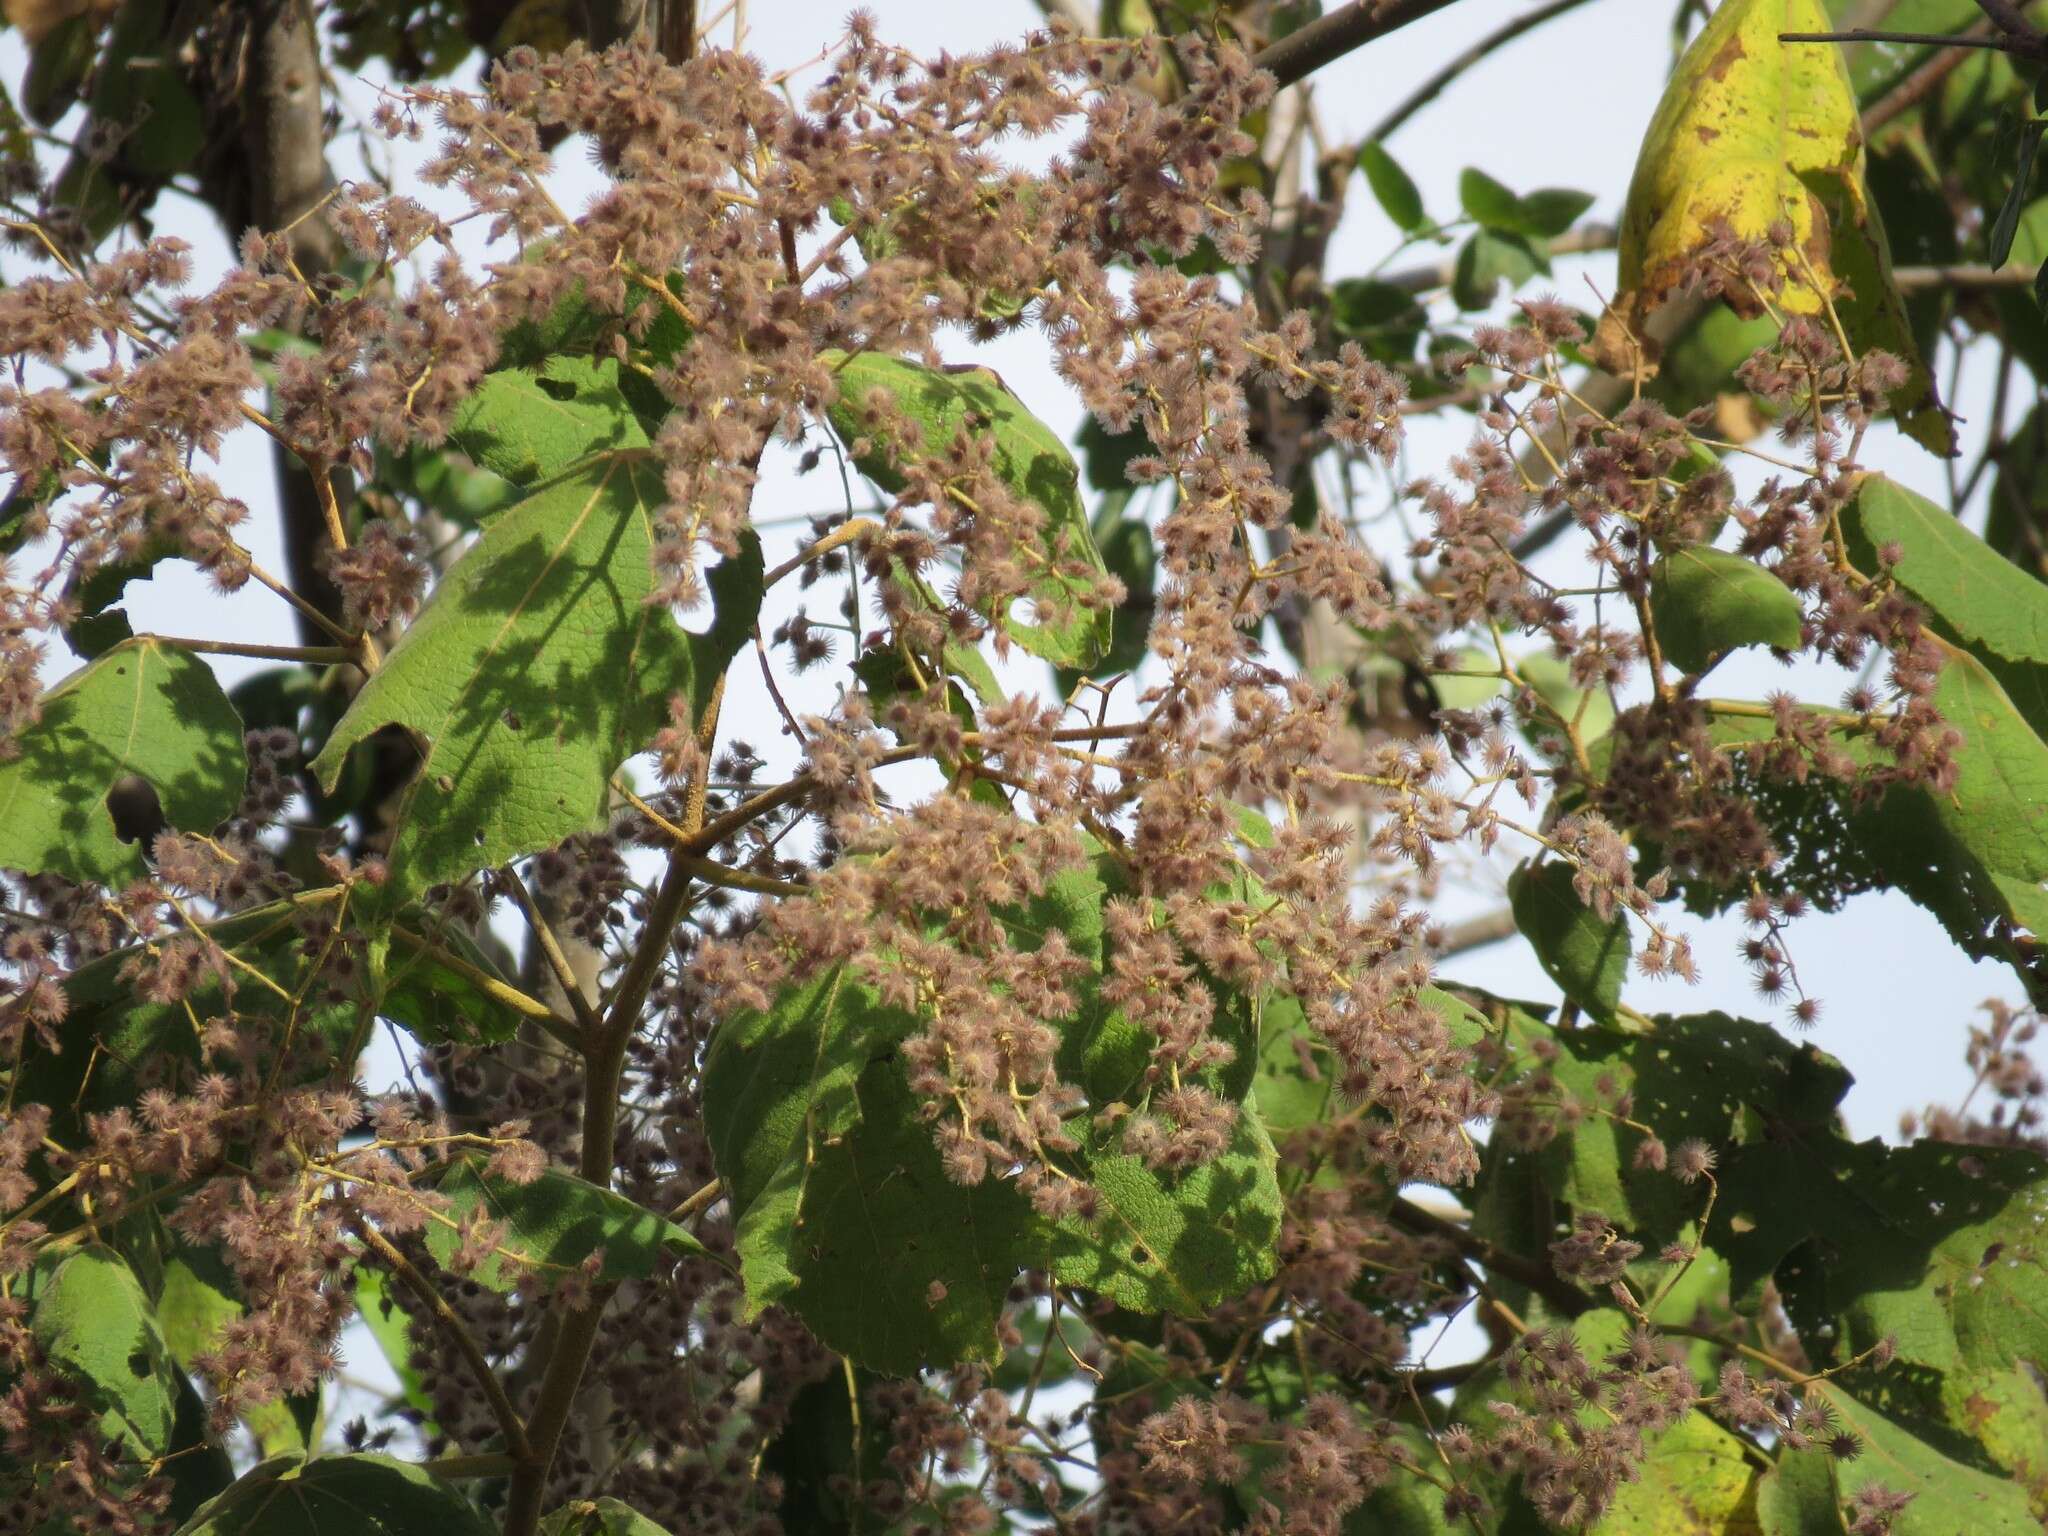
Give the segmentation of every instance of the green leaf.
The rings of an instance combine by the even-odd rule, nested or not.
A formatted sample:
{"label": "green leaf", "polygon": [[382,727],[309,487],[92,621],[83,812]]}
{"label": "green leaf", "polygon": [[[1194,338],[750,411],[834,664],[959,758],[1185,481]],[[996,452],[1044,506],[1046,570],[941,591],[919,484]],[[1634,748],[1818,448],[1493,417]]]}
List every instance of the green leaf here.
{"label": "green leaf", "polygon": [[617,1499],[606,1497],[593,1500],[577,1500],[563,1506],[542,1520],[539,1529],[542,1536],[669,1536],[665,1529]]}
{"label": "green leaf", "polygon": [[1382,145],[1374,140],[1361,145],[1358,154],[1358,163],[1376,199],[1391,221],[1406,234],[1426,227],[1428,221],[1421,195],[1415,183]]}
{"label": "green leaf", "polygon": [[597,1278],[605,1283],[651,1275],[667,1249],[694,1257],[709,1253],[691,1233],[620,1194],[599,1187],[563,1169],[550,1167],[524,1185],[485,1173],[477,1159],[463,1159],[446,1165],[427,1185],[449,1201],[448,1220],[429,1220],[424,1234],[428,1251],[444,1269],[452,1269],[462,1235],[449,1221],[466,1225],[479,1213],[502,1228],[490,1254],[469,1274],[494,1292],[511,1293],[525,1276],[556,1282],[574,1275],[593,1253],[603,1252]]}
{"label": "green leaf", "polygon": [[[841,965],[779,995],[768,1009],[737,1012],[714,1034],[705,1067],[707,1128],[717,1166],[731,1193],[750,1308],[788,1304],[825,1343],[878,1370],[901,1372],[923,1364],[997,1357],[996,1324],[1016,1271],[1030,1263],[1107,1294],[1127,1309],[1202,1312],[1271,1272],[1280,1215],[1272,1146],[1255,1114],[1240,1115],[1236,1143],[1214,1164],[1174,1177],[1158,1175],[1122,1152],[1110,1133],[1086,1142],[1065,1171],[1098,1190],[1102,1212],[1095,1222],[1046,1223],[1002,1174],[966,1188],[949,1180],[904,1077],[896,1047],[921,1025]],[[1096,868],[1064,870],[1019,909],[998,914],[1017,948],[1027,951],[1056,929],[1095,973],[1075,982],[1076,1012],[1061,1024],[1060,1074],[1102,1105],[1142,1093],[1151,1036],[1096,998],[1105,959],[1102,904],[1110,888]],[[1255,1008],[1239,994],[1219,988],[1217,1030],[1240,1047],[1231,1067],[1204,1073],[1204,1085],[1235,1101],[1245,1094],[1256,1066]]]}
{"label": "green leaf", "polygon": [[751,1315],[778,1302],[794,1310],[821,1342],[862,1364],[897,1376],[961,1360],[998,1361],[1003,1353],[997,1327],[1011,1282],[1024,1261],[1029,1209],[1012,1183],[995,1177],[966,1187],[950,1181],[897,1062],[884,1059],[859,1074],[834,1120],[808,1119],[797,1154],[784,1161],[752,1201],[741,1209],[735,1190],[738,1247]]}
{"label": "green leaf", "polygon": [[[400,945],[386,962],[378,1011],[428,1043],[497,1044],[513,1037],[525,1017],[491,995],[470,972],[457,970],[425,950]],[[485,951],[455,923],[438,922],[431,914],[402,914],[416,919],[437,947],[486,977],[506,981]]]}
{"label": "green leaf", "polygon": [[1658,360],[1658,372],[1645,391],[1678,416],[1732,394],[1748,404],[1758,424],[1768,419],[1767,412],[1773,409],[1748,392],[1736,376],[1736,370],[1760,349],[1777,342],[1780,326],[1768,313],[1746,319],[1719,304],[1708,307],[1698,320],[1667,345]]}
{"label": "green leaf", "polygon": [[743,1010],[725,1019],[713,1036],[704,1068],[706,1130],[719,1172],[727,1186],[736,1215],[744,1214],[788,1162],[803,1156],[812,1135],[837,1133],[851,1124],[853,1086],[869,1063],[884,1056],[919,1026],[914,1014],[887,1006],[842,963],[801,986],[782,990],[768,1010]]}
{"label": "green leaf", "polygon": [[53,687],[41,700],[42,718],[18,736],[19,756],[0,762],[0,867],[118,886],[144,873],[138,849],[119,840],[105,797],[126,775],[138,775],[153,786],[170,828],[208,834],[234,811],[248,775],[241,723],[205,662],[148,636],[122,643]]}
{"label": "green leaf", "polygon": [[97,18],[81,12],[65,15],[39,38],[31,51],[20,89],[23,111],[41,127],[54,127],[79,97],[97,54],[99,27]]}
{"label": "green leaf", "polygon": [[401,454],[380,454],[378,474],[396,489],[411,496],[464,529],[474,529],[521,498],[520,488],[500,474],[465,462],[466,454],[413,447]]}
{"label": "green leaf", "polygon": [[[1143,518],[1126,515],[1130,497],[1126,491],[1106,496],[1090,528],[1107,570],[1124,584],[1127,596],[1113,611],[1109,649],[1085,674],[1105,679],[1135,670],[1148,655],[1157,571],[1157,557],[1151,528]],[[1062,697],[1070,696],[1084,674],[1076,669],[1058,668],[1056,677]]]}
{"label": "green leaf", "polygon": [[1506,186],[1475,168],[1468,167],[1461,172],[1458,185],[1461,206],[1466,214],[1483,227],[1513,234],[1525,234],[1519,223],[1519,199]]}
{"label": "green leaf", "polygon": [[1428,326],[1428,312],[1411,291],[1394,284],[1371,279],[1346,278],[1333,283],[1330,290],[1330,319],[1332,330],[1341,337],[1358,340],[1373,357],[1384,363],[1412,362],[1419,339]]}
{"label": "green leaf", "polygon": [[169,541],[155,536],[136,558],[103,565],[84,581],[67,583],[66,596],[78,605],[78,617],[65,627],[65,636],[74,651],[85,660],[93,660],[134,635],[128,615],[122,607],[130,583],[151,578],[157,565],[175,553]]}
{"label": "green leaf", "polygon": [[[1524,681],[1566,721],[1575,722],[1580,742],[1590,744],[1605,737],[1615,722],[1616,710],[1611,693],[1605,688],[1583,690],[1572,680],[1569,663],[1553,654],[1539,651],[1517,660],[1516,669]],[[1533,738],[1557,734],[1556,723],[1540,712],[1529,719],[1524,732]]]}
{"label": "green leaf", "polygon": [[2038,1230],[2048,1208],[2048,1166],[2034,1153],[1923,1142],[1893,1149],[1876,1140],[1855,1143],[1816,1128],[1744,1149],[1722,1172],[1713,1244],[1728,1257],[1737,1300],[1753,1296],[1764,1278],[1775,1276],[1801,1328],[1840,1331],[1844,1358],[1897,1331],[1900,1358],[1927,1370],[1989,1372],[2048,1358],[2048,1250]]}
{"label": "green leaf", "polygon": [[537,487],[522,503],[498,516],[455,566],[342,718],[310,767],[331,793],[351,748],[386,724],[399,723],[425,739],[421,770],[394,801],[395,834],[387,884],[374,900],[389,910],[428,889],[608,825],[612,773],[667,723],[669,694],[682,693],[700,714],[712,687],[752,631],[763,587],[759,546],[749,533],[739,556],[723,562],[709,577],[716,618],[708,634],[686,634],[663,607],[650,606],[652,515],[664,500],[659,464],[639,456],[607,454]]}
{"label": "green leaf", "polygon": [[[1634,1105],[1627,1118],[1653,1127],[1668,1146],[1697,1137],[1732,1166],[1747,1156],[1749,1144],[1827,1134],[1851,1079],[1839,1062],[1810,1046],[1799,1045],[1765,1024],[1716,1013],[1657,1017],[1645,1033],[1603,1028],[1554,1029],[1526,1005],[1493,1003],[1510,1061],[1505,1083],[1532,1077],[1536,1100],[1550,1107],[1524,1149],[1515,1137],[1491,1137],[1484,1157],[1479,1192],[1480,1230],[1509,1245],[1547,1244],[1553,1234],[1522,1230],[1523,1209],[1509,1208],[1525,1175],[1575,1210],[1597,1212],[1653,1247],[1676,1236],[1701,1213],[1701,1195],[1668,1175],[1635,1165],[1643,1134],[1608,1114],[1624,1096]],[[1713,1244],[1726,1255],[1728,1201],[1718,1202]],[[1738,1290],[1753,1282],[1750,1270],[1734,1277]]]}
{"label": "green leaf", "polygon": [[1572,189],[1546,188],[1522,195],[1518,201],[1518,214],[1523,233],[1542,238],[1554,238],[1566,233],[1595,200],[1592,194]]}
{"label": "green leaf", "polygon": [[1459,187],[1461,204],[1466,214],[1489,232],[1532,239],[1552,238],[1565,232],[1594,201],[1590,194],[1566,189],[1548,188],[1519,197],[1498,181],[1475,169],[1468,168],[1461,173]]}
{"label": "green leaf", "polygon": [[1799,597],[1768,571],[1741,556],[1696,544],[1676,550],[1659,559],[1651,570],[1650,589],[1654,630],[1665,659],[1690,676],[1706,671],[1721,654],[1755,644],[1793,652],[1802,644]]}
{"label": "green leaf", "polygon": [[1650,1440],[1637,1476],[1621,1484],[1609,1509],[1596,1525],[1600,1536],[1738,1536],[1755,1531],[1758,1471],[1753,1464],[1751,1447],[1701,1412],[1693,1411]]}
{"label": "green leaf", "polygon": [[180,1374],[177,1381],[177,1402],[172,1444],[165,1467],[173,1486],[166,1513],[181,1525],[205,1503],[233,1483],[236,1474],[226,1448],[210,1435],[207,1406],[189,1377]]}
{"label": "green leaf", "polygon": [[90,103],[95,121],[119,132],[118,160],[127,171],[146,179],[164,179],[190,169],[206,144],[201,103],[181,76],[176,60],[158,52],[161,21],[145,10],[119,14],[94,78]]}
{"label": "green leaf", "polygon": [[1760,1536],[1837,1536],[1843,1526],[1835,1505],[1832,1458],[1825,1452],[1781,1450],[1768,1471],[1757,1482],[1757,1517]]}
{"label": "green leaf", "polygon": [[1991,226],[1987,242],[1987,260],[1994,270],[2002,267],[2010,255],[2021,212],[2026,205],[2033,177],[2033,167],[2042,141],[2043,127],[2033,124],[2024,124],[2018,130],[2018,157],[2012,185]]}
{"label": "green leaf", "polygon": [[[67,1012],[58,1032],[61,1050],[52,1051],[27,1041],[12,1084],[16,1098],[53,1107],[51,1137],[69,1145],[77,1139],[84,1115],[132,1106],[147,1086],[171,1086],[180,1068],[198,1069],[201,1051],[193,1022],[219,1016],[226,1007],[219,973],[202,968],[186,998],[166,1003],[148,1002],[125,973],[144,952],[131,946],[97,958],[65,979]],[[250,910],[205,927],[211,942],[269,976],[285,996],[243,977],[234,999],[244,1027],[264,1030],[275,1043],[295,1039],[302,1051],[294,1059],[292,1081],[352,1071],[353,1063],[341,1060],[358,1024],[359,1004],[345,996],[337,1000],[305,974],[315,956],[302,945],[306,927],[332,911],[332,888]]]}
{"label": "green leaf", "polygon": [[1568,997],[1602,1021],[1612,1018],[1633,951],[1626,914],[1618,910],[1606,920],[1582,902],[1574,887],[1575,869],[1559,860],[1522,865],[1509,880],[1508,894],[1517,929],[1529,940],[1543,969]]}
{"label": "green leaf", "polygon": [[1092,414],[1084,419],[1076,440],[1082,452],[1087,482],[1092,489],[1114,493],[1129,493],[1133,488],[1127,472],[1132,459],[1155,452],[1151,440],[1141,425],[1134,424],[1121,433],[1109,433]]}
{"label": "green leaf", "polygon": [[594,453],[647,448],[648,437],[620,388],[619,361],[560,354],[546,358],[537,368],[509,368],[487,373],[458,411],[449,429],[450,440],[480,466],[518,486],[528,487],[560,473]]}
{"label": "green leaf", "polygon": [[200,1510],[177,1536],[494,1536],[495,1529],[460,1492],[419,1467],[378,1453],[303,1458],[281,1455],[260,1463]]}
{"label": "green leaf", "polygon": [[1199,1317],[1272,1276],[1282,1213],[1275,1148],[1258,1113],[1240,1110],[1228,1148],[1214,1160],[1174,1176],[1150,1169],[1140,1159],[1118,1152],[1118,1131],[1088,1137],[1080,1160],[1101,1202],[1096,1220],[1065,1219],[1048,1229],[1049,1269],[1058,1281],[1091,1289],[1127,1310]]}
{"label": "green leaf", "polygon": [[[861,470],[885,489],[899,493],[907,483],[903,469],[947,448],[959,434],[987,433],[994,442],[994,472],[1013,495],[1036,506],[1043,515],[1043,538],[1019,552],[1035,570],[1027,591],[1036,611],[1029,622],[999,612],[987,615],[1026,650],[1058,666],[1086,668],[1095,664],[1111,645],[1112,610],[1098,601],[1106,569],[1092,538],[1078,489],[1078,470],[1065,444],[1036,418],[985,368],[934,370],[903,357],[827,352],[821,356],[838,371],[840,395],[827,413],[835,431],[848,443]],[[869,401],[880,390],[916,431],[916,442],[881,442]]]}
{"label": "green leaf", "polygon": [[1455,264],[1451,295],[1462,310],[1482,309],[1492,304],[1502,283],[1512,292],[1530,277],[1549,271],[1547,258],[1524,237],[1507,232],[1481,228],[1470,237],[1461,248]]}
{"label": "green leaf", "polygon": [[87,1403],[99,1411],[100,1432],[106,1438],[120,1440],[126,1457],[144,1461],[167,1452],[172,1440],[176,1407],[176,1375],[160,1326],[140,1283],[124,1260],[110,1248],[94,1244],[60,1262],[35,1304],[30,1326],[49,1364],[83,1387]]}
{"label": "green leaf", "polygon": [[1902,557],[1890,573],[1899,586],[1929,611],[1939,633],[1972,652],[1996,678],[2037,735],[2048,732],[2048,587],[1997,553],[1945,509],[1881,476],[1865,476],[1841,519],[1849,555],[1866,573],[1878,574],[1877,552],[1893,544]]}
{"label": "green leaf", "polygon": [[[1754,798],[1784,858],[1785,877],[1827,909],[1861,890],[1894,887],[1937,917],[1957,945],[1974,957],[2007,959],[2037,986],[2048,985],[2031,948],[2014,942],[2020,933],[2048,936],[2048,750],[1986,667],[1971,654],[1940,641],[1945,657],[1932,700],[1944,718],[1963,734],[1954,788],[1940,795],[1915,787],[1893,787],[1873,801],[1818,775],[1800,786],[1750,773],[1739,780]],[[1774,730],[1769,721],[1722,719],[1712,729],[1723,745],[1769,740]],[[1848,717],[1844,717],[1840,746],[1861,764],[1883,761]],[[1747,890],[1721,894],[1692,889],[1686,898],[1704,911],[1741,898]]]}
{"label": "green leaf", "polygon": [[[1259,1117],[1271,1133],[1284,1137],[1286,1133],[1323,1122],[1347,1106],[1337,1087],[1343,1069],[1328,1045],[1310,1029],[1299,1000],[1283,996],[1270,999],[1263,1006],[1260,1029],[1260,1051],[1254,1098]],[[1457,1043],[1469,1049],[1488,1033],[1487,1021],[1462,999],[1433,986],[1419,990],[1415,1000],[1441,1017]]]}
{"label": "green leaf", "polygon": [[[247,1314],[233,1277],[215,1249],[193,1246],[175,1238],[164,1260],[162,1284],[156,1310],[169,1356],[185,1371],[195,1371],[198,1356],[217,1347],[224,1328]],[[321,1395],[317,1385],[312,1392],[255,1407],[243,1415],[264,1455],[307,1452],[318,1416]]]}

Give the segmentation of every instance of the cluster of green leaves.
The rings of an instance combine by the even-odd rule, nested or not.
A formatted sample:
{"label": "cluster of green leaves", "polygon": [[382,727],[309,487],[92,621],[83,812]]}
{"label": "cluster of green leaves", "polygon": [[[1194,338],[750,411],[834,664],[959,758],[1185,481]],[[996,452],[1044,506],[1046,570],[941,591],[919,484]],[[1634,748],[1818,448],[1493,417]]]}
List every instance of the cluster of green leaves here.
{"label": "cluster of green leaves", "polygon": [[[1773,1536],[1830,1528],[1857,1490],[1872,1479],[1917,1496],[1894,1529],[1904,1536],[1968,1529],[2031,1532],[2048,1508],[2048,1400],[2026,1362],[2040,1359],[2039,1311],[2048,1269],[2039,1229],[2048,1200],[2048,1163],[2032,1152],[1851,1140],[1836,1109],[1852,1080],[1839,1062],[1764,1025],[1716,1014],[1655,1018],[1649,1026],[1558,1028],[1537,1005],[1478,998],[1498,1030],[1504,1089],[1517,1109],[1488,1146],[1475,1198],[1473,1232],[1518,1254],[1583,1213],[1594,1213],[1654,1251],[1672,1242],[1698,1254],[1683,1270],[1646,1258],[1631,1268],[1630,1284],[1659,1324],[1702,1338],[1735,1336],[1781,1300],[1823,1381],[1810,1385],[1865,1446],[1862,1457],[1835,1461],[1818,1448],[1757,1454],[1701,1418],[1655,1442],[1643,1482],[1699,1511],[1681,1530],[1759,1529]],[[1536,1323],[1566,1323],[1605,1354],[1629,1319],[1609,1308],[1501,1281],[1503,1292]],[[1717,1150],[1718,1167],[1691,1187],[1638,1161],[1650,1136],[1669,1143],[1696,1137]],[[1712,1389],[1715,1352],[1694,1348],[1702,1389]],[[1498,1385],[1481,1381],[1461,1388],[1460,1401],[1482,1402]],[[1888,1337],[1898,1353],[1889,1367],[1870,1362],[1871,1350]],[[1613,1529],[1635,1529],[1618,1509]]]}
{"label": "cluster of green leaves", "polygon": [[[908,1090],[895,1049],[920,1026],[916,1016],[883,1003],[852,962],[842,962],[759,1011],[737,1015],[717,1033],[706,1068],[707,1128],[735,1207],[740,1257],[751,1306],[790,1305],[822,1341],[864,1366],[902,1374],[933,1363],[999,1359],[998,1325],[1013,1281],[1027,1267],[1106,1298],[1127,1311],[1198,1317],[1272,1274],[1281,1213],[1273,1143],[1249,1096],[1263,1007],[1224,989],[1217,1019],[1238,1053],[1231,1067],[1209,1071],[1207,1085],[1240,1108],[1233,1143],[1220,1157],[1182,1175],[1158,1172],[1120,1149],[1118,1129],[1097,1130],[1077,1119],[1079,1147],[1053,1164],[1098,1193],[1099,1217],[1044,1220],[1012,1182],[995,1179],[967,1187],[951,1182]],[[1060,1075],[1084,1088],[1093,1110],[1142,1109],[1151,1037],[1095,995],[1109,963],[1102,907],[1122,878],[1106,853],[1090,869],[1065,872],[1022,909],[997,914],[1015,946],[1030,951],[1056,931],[1093,970],[1077,984],[1077,1012],[1061,1022]]]}

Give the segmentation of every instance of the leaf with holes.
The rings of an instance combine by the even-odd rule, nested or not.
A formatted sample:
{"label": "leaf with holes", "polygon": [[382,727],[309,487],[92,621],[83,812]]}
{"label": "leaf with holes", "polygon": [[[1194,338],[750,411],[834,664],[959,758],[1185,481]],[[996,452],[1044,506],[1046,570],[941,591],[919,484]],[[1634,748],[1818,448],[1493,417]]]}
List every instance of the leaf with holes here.
{"label": "leaf with holes", "polygon": [[620,388],[620,363],[616,360],[555,354],[534,367],[502,369],[487,374],[459,408],[449,428],[449,440],[482,467],[519,487],[531,486],[598,452],[647,448],[648,437]]}
{"label": "leaf with holes", "polygon": [[[1556,1029],[1528,1005],[1486,999],[1485,1010],[1500,1022],[1503,1089],[1525,1091],[1538,1107],[1524,1136],[1493,1136],[1485,1149],[1477,1196],[1477,1231],[1519,1249],[1550,1241],[1522,1225],[1534,1188],[1578,1211],[1597,1212],[1648,1244],[1673,1238],[1701,1214],[1701,1190],[1636,1163],[1646,1124],[1669,1146],[1696,1137],[1730,1165],[1760,1139],[1768,1145],[1827,1135],[1851,1080],[1838,1061],[1763,1024],[1716,1013],[1657,1017],[1647,1032],[1604,1027]],[[1624,1097],[1631,1105],[1624,1125],[1613,1112]]]}
{"label": "leaf with holes", "polygon": [[[1112,610],[1101,598],[1107,571],[1093,540],[1078,488],[1078,469],[1066,445],[1023,406],[992,371],[977,367],[937,370],[898,356],[821,354],[838,371],[839,397],[827,411],[834,429],[853,449],[859,468],[884,489],[898,493],[908,484],[904,471],[948,450],[958,437],[986,434],[993,448],[992,474],[1014,498],[1037,509],[1043,521],[1037,537],[1018,546],[1018,558],[1032,570],[1027,593],[1036,611],[1027,621],[1002,612],[988,614],[1018,645],[1060,667],[1088,668],[1101,659],[1112,642]],[[883,440],[877,393],[911,428],[906,441]]]}
{"label": "leaf with holes", "polygon": [[528,498],[498,516],[450,573],[351,705],[311,766],[324,787],[337,784],[350,749],[387,724],[400,724],[424,740],[421,768],[394,801],[395,834],[387,883],[369,901],[389,912],[428,889],[608,825],[613,772],[668,722],[669,695],[681,693],[699,716],[733,656],[751,635],[763,591],[759,544],[748,534],[740,554],[711,573],[714,622],[706,635],[688,634],[663,607],[650,605],[652,516],[665,499],[659,463],[638,455],[609,453],[538,486]]}
{"label": "leaf with holes", "polygon": [[138,848],[122,842],[106,799],[111,788],[131,774],[150,783],[171,829],[206,834],[232,813],[240,799],[248,771],[241,723],[207,664],[190,654],[145,637],[121,643],[44,694],[40,719],[17,735],[18,756],[0,762],[0,868],[61,875],[76,881],[121,886],[145,872]]}

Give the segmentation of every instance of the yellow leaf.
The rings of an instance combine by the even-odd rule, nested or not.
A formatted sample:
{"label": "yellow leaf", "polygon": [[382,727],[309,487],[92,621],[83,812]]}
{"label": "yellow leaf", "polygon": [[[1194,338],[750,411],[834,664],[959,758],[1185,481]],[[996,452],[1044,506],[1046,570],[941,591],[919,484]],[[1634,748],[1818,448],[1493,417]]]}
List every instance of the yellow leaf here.
{"label": "yellow leaf", "polygon": [[1643,336],[1642,322],[1699,272],[1703,251],[1724,228],[1743,240],[1762,241],[1776,225],[1790,230],[1791,242],[1779,258],[1783,291],[1769,299],[1738,280],[1729,287],[1728,304],[1741,314],[1821,315],[1830,302],[1854,350],[1882,349],[1905,360],[1911,376],[1890,402],[1914,436],[1936,452],[1953,452],[1948,418],[1939,406],[1892,280],[1884,233],[1863,186],[1863,142],[1853,89],[1833,44],[1780,43],[1780,33],[1829,30],[1830,20],[1821,0],[1725,0],[1683,56],[1647,132],[1629,192],[1620,239],[1620,287],[1611,316],[1632,336]]}

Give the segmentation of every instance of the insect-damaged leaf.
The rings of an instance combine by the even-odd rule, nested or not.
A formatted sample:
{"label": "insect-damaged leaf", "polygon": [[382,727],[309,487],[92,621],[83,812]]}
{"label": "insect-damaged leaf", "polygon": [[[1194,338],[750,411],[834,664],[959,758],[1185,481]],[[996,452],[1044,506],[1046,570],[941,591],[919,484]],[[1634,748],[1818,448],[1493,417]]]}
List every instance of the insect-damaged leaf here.
{"label": "insect-damaged leaf", "polygon": [[[1678,65],[1645,137],[1628,196],[1620,237],[1619,293],[1611,315],[1634,337],[1644,335],[1644,321],[1695,274],[1703,255],[1724,230],[1745,241],[1764,241],[1775,224],[1790,228],[1792,243],[1780,262],[1786,281],[1774,303],[1782,314],[1820,315],[1830,295],[1853,348],[1887,350],[1908,364],[1908,381],[1889,400],[1911,435],[1938,454],[1953,452],[1953,429],[1938,402],[1892,278],[1884,230],[1863,182],[1863,142],[1856,102],[1834,44],[1779,42],[1781,32],[1826,31],[1830,22],[1821,0],[1725,0],[1694,40]],[[1741,313],[1755,314],[1762,304],[1736,279],[1727,298]]]}
{"label": "insect-damaged leaf", "polygon": [[423,765],[395,802],[397,830],[380,904],[394,908],[427,889],[606,825],[613,772],[666,723],[668,696],[681,692],[700,714],[710,690],[752,630],[762,594],[761,554],[753,536],[709,577],[716,618],[708,634],[689,635],[662,606],[650,606],[652,514],[664,499],[659,464],[636,454],[611,454],[584,461],[498,516],[456,565],[377,672],[366,683],[311,766],[325,787],[337,783],[349,749],[389,722],[403,725],[424,740]]}

